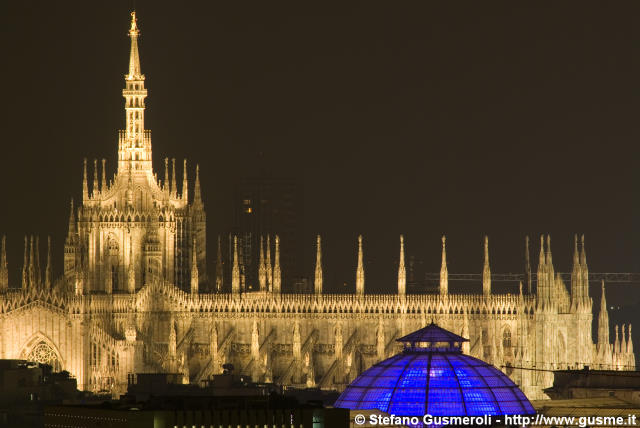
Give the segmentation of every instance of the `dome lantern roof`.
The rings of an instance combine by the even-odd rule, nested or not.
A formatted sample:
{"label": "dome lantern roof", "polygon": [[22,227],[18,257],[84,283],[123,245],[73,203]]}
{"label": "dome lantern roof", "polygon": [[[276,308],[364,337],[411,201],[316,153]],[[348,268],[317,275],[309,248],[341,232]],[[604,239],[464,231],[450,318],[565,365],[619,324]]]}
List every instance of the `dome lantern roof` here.
{"label": "dome lantern roof", "polygon": [[462,352],[461,347],[463,342],[468,342],[469,340],[442,328],[432,322],[432,323],[425,327],[400,338],[395,341],[404,343],[405,347],[405,352]]}

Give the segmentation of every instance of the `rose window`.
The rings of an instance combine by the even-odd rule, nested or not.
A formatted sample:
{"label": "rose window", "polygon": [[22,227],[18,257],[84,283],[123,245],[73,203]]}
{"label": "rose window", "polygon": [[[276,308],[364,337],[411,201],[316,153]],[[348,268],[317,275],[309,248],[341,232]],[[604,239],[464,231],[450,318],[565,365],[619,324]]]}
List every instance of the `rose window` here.
{"label": "rose window", "polygon": [[26,357],[27,360],[49,365],[52,366],[54,371],[59,371],[61,367],[60,366],[60,362],[56,353],[49,345],[44,342],[40,342],[40,343],[36,345]]}

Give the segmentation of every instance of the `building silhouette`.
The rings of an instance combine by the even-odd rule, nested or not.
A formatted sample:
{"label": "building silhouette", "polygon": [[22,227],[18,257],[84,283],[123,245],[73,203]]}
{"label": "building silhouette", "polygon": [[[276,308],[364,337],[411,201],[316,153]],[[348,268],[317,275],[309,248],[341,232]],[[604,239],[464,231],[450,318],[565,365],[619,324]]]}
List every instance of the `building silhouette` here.
{"label": "building silhouette", "polygon": [[[259,271],[261,263],[266,261],[266,255],[274,255],[275,234],[281,238],[280,259],[283,274],[282,281],[285,290],[290,290],[296,282],[300,274],[297,270],[302,260],[302,251],[300,244],[302,200],[300,187],[296,179],[271,177],[265,174],[258,177],[242,179],[236,184],[234,198],[234,228],[231,236],[238,236],[239,265],[241,278],[241,291],[256,291],[260,289]],[[229,238],[228,266],[232,266],[233,240]],[[263,262],[259,256],[262,252]]]}

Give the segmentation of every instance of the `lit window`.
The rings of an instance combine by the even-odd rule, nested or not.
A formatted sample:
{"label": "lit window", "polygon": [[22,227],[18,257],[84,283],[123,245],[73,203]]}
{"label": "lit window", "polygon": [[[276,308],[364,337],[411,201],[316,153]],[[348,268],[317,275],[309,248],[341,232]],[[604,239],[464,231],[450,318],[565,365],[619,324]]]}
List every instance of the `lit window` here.
{"label": "lit window", "polygon": [[244,199],[243,202],[244,208],[244,212],[247,213],[252,213],[251,200],[249,199]]}

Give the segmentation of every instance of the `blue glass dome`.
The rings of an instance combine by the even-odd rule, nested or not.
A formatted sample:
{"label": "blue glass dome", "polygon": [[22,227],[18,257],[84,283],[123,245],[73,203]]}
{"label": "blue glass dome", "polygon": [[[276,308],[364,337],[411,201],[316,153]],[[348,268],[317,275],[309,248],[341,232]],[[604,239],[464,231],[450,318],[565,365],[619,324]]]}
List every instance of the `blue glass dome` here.
{"label": "blue glass dome", "polygon": [[526,415],[535,413],[534,408],[519,388],[501,371],[487,363],[462,353],[461,344],[467,340],[432,324],[398,340],[406,344],[403,352],[379,363],[366,370],[347,387],[333,406],[355,410],[377,409],[387,413],[402,416],[422,416],[426,414],[438,416]]}

